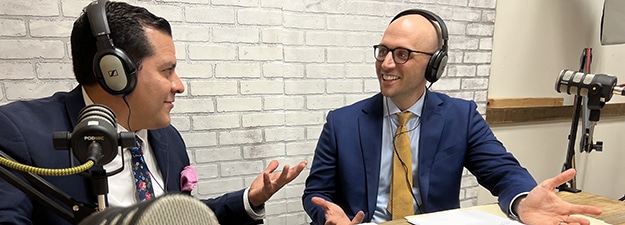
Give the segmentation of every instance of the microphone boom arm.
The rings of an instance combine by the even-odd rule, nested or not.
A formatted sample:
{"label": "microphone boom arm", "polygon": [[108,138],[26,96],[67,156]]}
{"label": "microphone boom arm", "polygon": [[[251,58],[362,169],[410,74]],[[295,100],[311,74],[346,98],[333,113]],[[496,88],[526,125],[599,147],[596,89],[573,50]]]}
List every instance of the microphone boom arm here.
{"label": "microphone boom arm", "polygon": [[[15,170],[17,172],[33,184],[37,186],[41,191],[31,186],[3,166],[0,166],[0,177],[8,182],[31,198],[44,205],[72,224],[77,224],[84,219],[96,211],[94,206],[88,206],[84,203],[76,200],[39,176],[31,173]],[[61,202],[72,209],[72,211],[68,210],[43,193],[44,191],[54,197]],[[0,151],[0,156],[13,161],[15,161],[1,150]]]}
{"label": "microphone boom arm", "polygon": [[590,152],[593,150],[602,151],[603,142],[599,141],[595,144],[593,139],[594,133],[594,129],[599,121],[600,117],[601,110],[606,103],[601,101],[601,96],[597,94],[593,95],[589,95],[586,107],[589,109],[589,114],[587,118],[588,122],[588,127],[584,131],[580,145],[581,147],[580,152]]}

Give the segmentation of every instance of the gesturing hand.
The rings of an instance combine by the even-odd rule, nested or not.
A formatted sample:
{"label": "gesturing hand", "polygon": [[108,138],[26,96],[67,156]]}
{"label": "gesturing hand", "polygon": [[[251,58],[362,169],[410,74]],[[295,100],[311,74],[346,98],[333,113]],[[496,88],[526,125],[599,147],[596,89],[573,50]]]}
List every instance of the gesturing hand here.
{"label": "gesturing hand", "polygon": [[574,169],[569,169],[552,178],[546,180],[542,182],[531,191],[525,198],[520,200],[517,211],[519,217],[522,222],[529,225],[548,224],[574,224],[588,225],[591,223],[588,220],[580,217],[570,216],[572,214],[588,214],[597,215],[601,214],[601,209],[593,206],[571,204],[559,198],[555,192],[555,188],[566,182],[574,177],[576,173]]}
{"label": "gesturing hand", "polygon": [[295,167],[291,168],[288,164],[284,166],[283,170],[278,173],[273,173],[280,163],[276,160],[272,160],[267,167],[262,173],[258,175],[252,183],[249,190],[248,197],[250,202],[253,207],[257,207],[261,205],[271,198],[270,197],[283,187],[285,185],[290,182],[298,176],[305,167],[307,165],[307,161],[305,160],[296,165]]}
{"label": "gesturing hand", "polygon": [[326,219],[325,225],[353,225],[358,224],[363,222],[364,216],[364,211],[359,211],[351,221],[341,208],[337,205],[322,198],[318,197],[313,197],[311,200],[314,204],[320,207],[325,211],[325,215]]}

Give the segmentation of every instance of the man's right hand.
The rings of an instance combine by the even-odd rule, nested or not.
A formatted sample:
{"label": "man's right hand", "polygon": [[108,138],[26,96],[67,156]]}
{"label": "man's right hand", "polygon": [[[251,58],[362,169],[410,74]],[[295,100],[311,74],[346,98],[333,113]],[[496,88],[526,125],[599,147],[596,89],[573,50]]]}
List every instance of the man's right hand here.
{"label": "man's right hand", "polygon": [[326,220],[325,225],[354,225],[362,223],[364,216],[364,211],[359,211],[354,218],[350,221],[349,219],[342,209],[337,205],[322,198],[318,197],[313,197],[311,200],[314,204],[324,209],[325,213]]}

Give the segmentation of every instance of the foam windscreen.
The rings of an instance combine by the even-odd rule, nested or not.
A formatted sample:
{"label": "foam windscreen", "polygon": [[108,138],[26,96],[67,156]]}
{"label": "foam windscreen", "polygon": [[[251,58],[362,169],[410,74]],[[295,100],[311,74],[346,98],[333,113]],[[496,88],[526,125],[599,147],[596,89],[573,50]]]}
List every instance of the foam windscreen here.
{"label": "foam windscreen", "polygon": [[190,196],[182,194],[170,194],[161,197],[128,207],[120,208],[108,208],[100,212],[95,213],[82,220],[78,225],[170,225],[174,224],[195,225],[219,225],[217,219],[212,210],[202,202]]}

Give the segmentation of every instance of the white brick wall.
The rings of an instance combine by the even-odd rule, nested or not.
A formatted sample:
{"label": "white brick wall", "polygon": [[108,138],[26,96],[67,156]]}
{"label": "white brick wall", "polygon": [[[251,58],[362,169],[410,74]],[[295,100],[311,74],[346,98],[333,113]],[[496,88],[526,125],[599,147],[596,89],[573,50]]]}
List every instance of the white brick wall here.
{"label": "white brick wall", "polygon": [[[294,164],[304,159],[310,160],[328,110],[347,105],[372,95],[379,90],[374,70],[371,46],[378,43],[390,19],[401,10],[418,7],[434,11],[446,20],[450,35],[449,66],[444,77],[431,88],[454,96],[478,101],[480,112],[484,113],[486,103],[495,15],[496,0],[422,0],[400,1],[367,0],[297,1],[269,0],[124,0],[129,3],[146,7],[155,14],[167,18],[172,24],[179,66],[177,70],[186,86],[186,92],[178,97],[171,121],[181,132],[186,141],[191,161],[197,167],[201,180],[194,194],[199,197],[209,197],[245,187],[264,169],[270,160],[277,159],[282,163]],[[73,21],[90,1],[86,0],[0,0],[0,105],[11,101],[49,96],[55,92],[72,90],[76,83],[72,74],[69,38]],[[266,224],[287,225],[307,224],[310,220],[302,210],[301,195],[308,168],[295,181],[285,187],[268,202]],[[476,205],[477,181],[466,171],[460,195],[462,207]]]}
{"label": "white brick wall", "polygon": [[7,20],[3,20],[0,24],[4,29],[0,30],[0,35],[5,36],[25,36],[26,34],[26,30],[25,23],[23,20],[19,19],[5,19]]}

